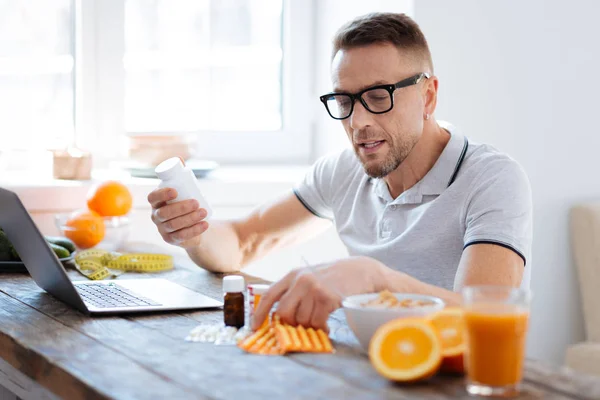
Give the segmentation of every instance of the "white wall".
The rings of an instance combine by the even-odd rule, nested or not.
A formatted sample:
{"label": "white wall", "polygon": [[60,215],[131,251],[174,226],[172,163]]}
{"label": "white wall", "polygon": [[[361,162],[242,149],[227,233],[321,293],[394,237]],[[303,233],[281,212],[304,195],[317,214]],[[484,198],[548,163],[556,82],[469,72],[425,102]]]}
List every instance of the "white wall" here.
{"label": "white wall", "polygon": [[577,279],[569,247],[568,226],[568,209],[578,201],[600,198],[600,183],[596,176],[600,170],[600,130],[594,121],[599,105],[597,98],[600,88],[597,72],[600,68],[600,52],[598,42],[600,31],[597,16],[600,12],[600,1],[537,0],[533,1],[508,0],[476,1],[419,0],[415,5],[414,15],[429,41],[437,74],[440,78],[440,94],[437,118],[449,120],[460,127],[472,139],[493,144],[512,155],[525,167],[532,184],[534,208],[534,230],[532,284],[534,299],[528,353],[533,357],[562,364],[566,345],[583,339],[583,328]]}

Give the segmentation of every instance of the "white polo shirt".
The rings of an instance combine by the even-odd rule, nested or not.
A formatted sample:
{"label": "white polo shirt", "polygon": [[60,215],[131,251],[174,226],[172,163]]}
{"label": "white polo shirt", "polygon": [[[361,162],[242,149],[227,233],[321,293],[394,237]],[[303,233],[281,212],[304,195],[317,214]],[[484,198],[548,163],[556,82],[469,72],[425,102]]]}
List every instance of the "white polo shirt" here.
{"label": "white polo shirt", "polygon": [[451,290],[460,290],[457,277],[461,276],[458,266],[464,247],[479,243],[493,243],[510,249],[522,257],[526,264],[522,286],[529,287],[531,263],[532,225],[532,204],[530,184],[524,171],[516,161],[490,146],[471,142],[452,125],[438,121],[452,136],[434,166],[419,182],[396,198],[392,198],[384,180],[369,177],[351,148],[320,158],[293,191],[299,199],[314,215],[333,220],[340,238],[351,255],[360,255],[375,258],[394,270],[402,271],[422,281]]}

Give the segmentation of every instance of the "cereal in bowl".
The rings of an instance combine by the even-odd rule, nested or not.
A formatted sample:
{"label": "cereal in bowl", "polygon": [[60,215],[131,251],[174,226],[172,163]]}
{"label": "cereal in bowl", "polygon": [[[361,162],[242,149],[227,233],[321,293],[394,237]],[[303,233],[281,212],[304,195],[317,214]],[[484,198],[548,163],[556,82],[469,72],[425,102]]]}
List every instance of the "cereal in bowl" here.
{"label": "cereal in bowl", "polygon": [[387,290],[379,292],[379,297],[366,302],[361,305],[364,307],[387,308],[413,308],[418,307],[431,306],[435,304],[434,302],[428,300],[414,299],[407,298],[409,299],[398,300],[394,294]]}

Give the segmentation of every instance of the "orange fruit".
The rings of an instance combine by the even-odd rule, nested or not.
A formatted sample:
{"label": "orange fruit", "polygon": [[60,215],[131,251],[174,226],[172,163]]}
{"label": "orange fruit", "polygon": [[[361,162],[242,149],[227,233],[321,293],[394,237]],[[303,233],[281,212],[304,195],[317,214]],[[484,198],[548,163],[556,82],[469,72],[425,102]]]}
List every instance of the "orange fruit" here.
{"label": "orange fruit", "polygon": [[440,340],[433,325],[427,318],[403,318],[391,321],[379,327],[371,340],[369,347],[369,358],[375,369],[383,376],[396,382],[413,382],[425,379],[435,374],[439,369],[442,359],[442,348]]}
{"label": "orange fruit", "polygon": [[95,246],[103,240],[105,233],[105,229],[104,220],[96,212],[86,210],[84,211],[78,211],[72,214],[65,224],[64,235],[68,238],[73,241],[75,245],[81,249],[86,249]]}
{"label": "orange fruit", "polygon": [[463,310],[459,308],[453,307],[451,308],[446,308],[431,316],[430,320],[437,331],[441,341],[442,347],[442,353],[443,357],[441,369],[443,372],[456,373],[464,373],[464,363],[463,356],[465,351],[464,318]]}
{"label": "orange fruit", "polygon": [[121,216],[125,215],[131,210],[132,204],[132,196],[128,188],[120,182],[114,181],[106,181],[91,188],[87,197],[87,204],[89,209],[96,212],[101,216]]}

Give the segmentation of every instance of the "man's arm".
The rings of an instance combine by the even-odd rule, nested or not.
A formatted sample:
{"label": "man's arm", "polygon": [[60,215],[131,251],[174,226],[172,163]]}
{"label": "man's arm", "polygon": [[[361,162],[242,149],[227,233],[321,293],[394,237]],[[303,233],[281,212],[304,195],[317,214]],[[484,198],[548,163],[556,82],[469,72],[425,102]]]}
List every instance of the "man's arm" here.
{"label": "man's arm", "polygon": [[192,260],[204,268],[216,272],[231,272],[238,271],[252,261],[262,258],[270,252],[305,240],[322,231],[331,225],[330,221],[317,217],[306,209],[293,193],[292,193],[272,203],[262,206],[243,219],[229,222],[221,221],[211,223],[211,227],[203,236],[200,244],[186,249]]}
{"label": "man's arm", "polygon": [[[435,296],[442,299],[450,306],[461,305],[461,294],[456,292],[425,283],[404,273],[393,270],[377,260],[367,257],[351,257],[336,262],[329,266],[317,268],[305,268],[293,271],[271,287],[263,297],[251,325],[256,329],[264,319],[275,302],[279,301],[277,312],[284,322],[295,325],[300,324],[317,328],[327,329],[327,319],[330,313],[339,308],[344,297],[356,294],[378,292],[386,289],[393,292],[422,294]],[[463,252],[460,262],[457,277],[459,283],[457,290],[467,285],[481,285],[486,284],[518,286],[523,276],[524,260],[513,251],[497,245],[489,244],[476,244],[467,247]]]}
{"label": "man's arm", "polygon": [[206,215],[205,210],[199,209],[196,200],[188,200],[172,204],[165,204],[169,199],[174,197],[170,189],[160,189],[153,192],[147,197],[153,208],[152,218],[165,242],[184,248],[195,263],[209,271],[218,272],[231,272],[238,271],[250,262],[262,257],[271,251],[304,240],[326,228],[332,222],[317,217],[306,209],[292,192],[272,203],[258,208],[245,218],[233,221],[211,221],[209,226],[208,222],[203,220]]}
{"label": "man's arm", "polygon": [[[525,266],[522,258],[512,250],[493,244],[476,244],[467,247],[463,252],[457,272],[457,291],[468,285],[504,285],[518,287],[521,282]],[[386,267],[384,271],[384,281],[388,282],[387,289],[393,292],[415,293],[435,296],[443,299],[447,305],[461,305],[460,293],[441,288],[418,280],[406,274],[392,270]]]}

